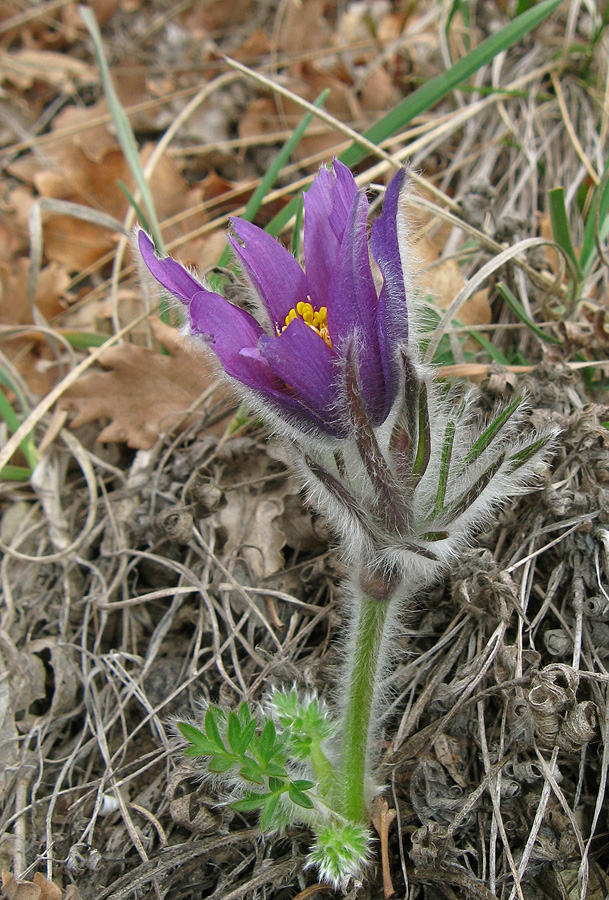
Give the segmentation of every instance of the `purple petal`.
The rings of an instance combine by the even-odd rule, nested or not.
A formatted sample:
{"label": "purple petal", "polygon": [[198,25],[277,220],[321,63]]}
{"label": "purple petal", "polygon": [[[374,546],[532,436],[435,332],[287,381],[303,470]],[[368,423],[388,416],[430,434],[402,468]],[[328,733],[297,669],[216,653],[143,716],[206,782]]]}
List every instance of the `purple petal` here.
{"label": "purple petal", "polygon": [[337,259],[350,210],[357,194],[357,187],[349,169],[335,160],[335,175],[325,169],[321,169],[308,192],[304,194],[305,221],[304,228],[304,253],[308,292],[313,304],[317,308],[327,305],[327,295],[328,287]]}
{"label": "purple petal", "polygon": [[178,262],[170,258],[159,259],[156,255],[152,241],[145,231],[139,229],[138,236],[138,241],[140,252],[145,263],[150,272],[162,286],[177,298],[188,304],[195,294],[204,289],[202,285]]}
{"label": "purple petal", "polygon": [[379,341],[384,374],[391,398],[395,396],[399,386],[399,372],[396,357],[396,350],[399,345],[408,342],[408,325],[407,292],[400,249],[399,233],[404,224],[399,222],[400,201],[407,179],[406,172],[403,168],[391,181],[386,192],[382,214],[373,224],[370,242],[371,251],[381,271],[384,283],[380,293],[377,318]]}
{"label": "purple petal", "polygon": [[279,332],[284,325],[286,316],[298,301],[306,300],[306,281],[304,273],[296,260],[281,244],[261,229],[242,219],[234,218],[231,221],[238,240],[231,238],[230,242],[237,256],[250,278],[257,292],[266,305],[273,324]]}
{"label": "purple petal", "polygon": [[[276,409],[277,413],[301,429],[320,429],[336,436],[344,436],[329,418],[325,409],[322,416],[309,407],[291,384],[287,386],[282,375],[283,368],[280,363],[275,372],[260,347],[264,340],[272,349],[283,339],[266,336],[256,321],[248,314],[217,295],[203,290],[194,297],[189,310],[193,331],[209,343],[211,348],[216,354],[226,373],[259,394]],[[326,346],[304,323],[300,322],[319,342]]]}
{"label": "purple petal", "polygon": [[209,343],[228,375],[257,390],[277,389],[277,382],[265,361],[257,349],[258,340],[264,333],[259,324],[245,311],[231,304],[218,294],[200,288],[189,304],[188,313],[193,333]]}
{"label": "purple petal", "polygon": [[357,358],[364,402],[375,425],[383,421],[387,413],[387,398],[377,331],[377,310],[378,300],[369,262],[367,239],[367,200],[364,194],[358,194],[352,207],[328,293],[328,327],[335,350],[340,354],[355,337],[357,344]]}
{"label": "purple petal", "polygon": [[259,346],[272,371],[284,382],[298,399],[309,409],[322,420],[332,423],[334,416],[334,407],[337,397],[337,375],[333,353],[320,336],[300,319],[294,319],[279,338],[264,336],[259,340]]}
{"label": "purple petal", "polygon": [[262,389],[276,386],[276,381],[263,358],[254,358],[241,354],[244,348],[255,347],[263,331],[259,324],[246,312],[232,305],[220,295],[207,290],[178,263],[170,258],[160,259],[155,255],[153,243],[145,232],[140,230],[138,240],[142,257],[150,271],[160,284],[185,304],[192,332],[210,344],[227,373],[253,388]]}
{"label": "purple petal", "polygon": [[333,164],[336,181],[333,191],[333,210],[329,220],[330,226],[341,243],[353,203],[358,191],[357,185],[350,169],[341,162],[335,158]]}

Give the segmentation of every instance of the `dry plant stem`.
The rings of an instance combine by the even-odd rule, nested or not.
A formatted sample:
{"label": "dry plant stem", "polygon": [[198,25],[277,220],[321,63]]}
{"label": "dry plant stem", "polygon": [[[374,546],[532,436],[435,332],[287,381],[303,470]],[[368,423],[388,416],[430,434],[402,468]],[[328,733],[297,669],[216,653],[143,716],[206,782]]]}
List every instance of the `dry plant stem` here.
{"label": "dry plant stem", "polygon": [[353,663],[349,679],[349,691],[344,724],[344,747],[342,783],[343,813],[348,820],[354,822],[367,822],[365,793],[369,735],[372,707],[378,675],[380,653],[389,606],[388,602],[381,602],[363,595],[360,600],[356,639],[353,655]]}

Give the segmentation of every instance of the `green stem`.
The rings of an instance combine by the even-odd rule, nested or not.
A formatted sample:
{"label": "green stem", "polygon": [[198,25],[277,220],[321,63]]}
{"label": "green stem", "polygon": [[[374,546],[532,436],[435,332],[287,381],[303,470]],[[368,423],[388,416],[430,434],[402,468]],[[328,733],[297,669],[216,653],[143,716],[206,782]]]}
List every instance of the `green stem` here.
{"label": "green stem", "polygon": [[344,727],[344,749],[342,782],[343,814],[350,822],[365,822],[367,818],[365,798],[365,786],[371,713],[379,662],[379,656],[389,604],[362,596],[360,606],[353,666],[350,676],[349,692]]}

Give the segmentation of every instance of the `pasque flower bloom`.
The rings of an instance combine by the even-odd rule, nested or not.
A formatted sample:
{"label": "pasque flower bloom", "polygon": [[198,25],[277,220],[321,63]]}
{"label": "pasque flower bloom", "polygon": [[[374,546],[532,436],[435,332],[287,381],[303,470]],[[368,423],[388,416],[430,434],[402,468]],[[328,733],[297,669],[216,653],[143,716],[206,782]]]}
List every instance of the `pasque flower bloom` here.
{"label": "pasque flower bloom", "polygon": [[[387,187],[382,211],[367,237],[368,202],[348,169],[336,160],[333,172],[322,168],[304,199],[304,269],[283,246],[259,228],[241,219],[232,219],[231,245],[257,296],[261,321],[208,289],[172,258],[159,259],[146,232],[139,231],[139,245],[145,264],[160,284],[186,306],[190,332],[210,345],[225,370],[286,427],[295,450],[295,462],[319,508],[341,533],[346,551],[361,567],[359,578],[377,599],[390,599],[406,581],[413,589],[436,579],[496,508],[526,489],[546,457],[553,434],[519,436],[525,411],[520,397],[503,410],[489,426],[479,422],[470,399],[439,387],[432,370],[420,365],[415,339],[417,307],[410,284],[402,200],[408,181],[402,169]],[[371,255],[380,271],[378,290],[371,266]]]}
{"label": "pasque flower bloom", "polygon": [[396,348],[407,340],[408,326],[404,269],[401,259],[398,224],[400,195],[405,179],[404,170],[396,174],[387,191],[383,212],[371,228],[370,249],[382,275],[383,283],[378,292],[371,268],[367,232],[368,202],[365,193],[358,190],[350,170],[336,160],[333,173],[323,168],[304,197],[304,271],[290,252],[261,229],[242,219],[232,218],[231,246],[258,294],[262,322],[208,289],[175,260],[157,258],[150,238],[140,230],[139,245],[145,264],[160,284],[186,306],[191,332],[208,342],[227,374],[251,390],[287,422],[304,431],[316,431],[343,438],[350,429],[343,402],[346,356],[352,354],[359,373],[362,401],[373,426],[386,420],[400,386],[400,370]]}
{"label": "pasque flower bloom", "polygon": [[[304,199],[304,268],[274,239],[248,222],[234,218],[231,245],[258,298],[258,318],[209,290],[175,260],[158,258],[150,238],[140,230],[139,244],[143,260],[156,280],[186,307],[190,332],[212,347],[224,369],[264,411],[270,412],[293,449],[294,461],[320,511],[338,528],[349,564],[347,636],[338,710],[334,714],[311,698],[299,698],[296,690],[273,693],[266,716],[255,722],[246,704],[236,713],[208,707],[203,731],[183,722],[180,731],[192,745],[187,753],[208,759],[208,772],[222,776],[234,791],[236,809],[261,809],[261,828],[273,830],[295,820],[311,825],[317,837],[309,860],[318,866],[321,876],[337,885],[360,875],[370,853],[369,812],[376,788],[374,735],[384,703],[383,676],[395,655],[400,613],[418,591],[433,583],[499,506],[526,490],[548,458],[555,432],[525,433],[522,397],[497,410],[489,422],[481,422],[471,397],[437,380],[432,370],[420,363],[416,338],[417,305],[410,284],[402,200],[406,185],[406,172],[400,171],[387,187],[382,214],[374,221],[368,241],[368,203],[348,169],[335,160],[333,172],[322,169]],[[253,741],[251,757],[243,757],[247,743]],[[381,274],[374,277],[371,256]]]}

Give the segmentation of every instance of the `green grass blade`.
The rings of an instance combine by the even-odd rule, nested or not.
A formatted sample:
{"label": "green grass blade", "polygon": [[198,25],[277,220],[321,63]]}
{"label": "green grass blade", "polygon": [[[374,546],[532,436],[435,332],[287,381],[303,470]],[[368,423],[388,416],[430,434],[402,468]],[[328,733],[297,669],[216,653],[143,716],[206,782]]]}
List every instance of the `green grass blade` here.
{"label": "green grass blade", "polygon": [[496,347],[482,334],[477,331],[472,330],[468,330],[467,334],[479,344],[486,352],[493,362],[505,366],[509,365],[509,361],[501,351],[500,349]]}
{"label": "green grass blade", "polygon": [[549,191],[549,212],[553,235],[554,239],[571,261],[574,267],[578,281],[582,281],[583,275],[572,240],[570,226],[565,203],[564,187],[558,187]]}
{"label": "green grass blade", "polygon": [[108,339],[108,335],[78,331],[60,331],[61,334],[74,349],[87,350],[93,347],[101,347]]}
{"label": "green grass blade", "polygon": [[8,464],[0,472],[0,478],[9,481],[28,482],[32,473],[30,469],[24,467]]}
{"label": "green grass blade", "polygon": [[[516,43],[548,17],[559,4],[561,0],[544,0],[514,19],[498,32],[492,35],[447,70],[418,88],[363,134],[366,139],[379,144],[384,140],[402,129],[415,117],[429,110],[453,89],[495,58],[498,54]],[[278,234],[295,213],[296,203],[294,198],[269,224],[266,229],[272,234]],[[365,158],[369,151],[358,143],[354,143],[338,157],[345,165],[352,167]]]}
{"label": "green grass blade", "polygon": [[15,394],[24,417],[28,415],[30,411],[30,407],[26,397],[18,384],[4,367],[0,365],[0,385],[3,385]]}
{"label": "green grass blade", "polygon": [[294,256],[298,257],[300,250],[300,242],[301,232],[304,215],[304,205],[303,194],[301,192],[297,199],[297,203],[295,215],[294,227],[292,233],[291,251]]}
{"label": "green grass blade", "polygon": [[[302,138],[304,133],[314,117],[312,112],[308,111],[302,118],[289,138],[282,147],[256,190],[246,205],[242,218],[252,222],[260,208],[265,197],[274,185],[281,170],[289,160],[291,155]],[[220,257],[218,267],[226,266],[230,260],[232,252],[228,244]],[[325,89],[316,99],[313,105],[319,109],[324,103],[329,93],[329,89]],[[275,233],[266,228],[271,233]]]}
{"label": "green grass blade", "polygon": [[[514,19],[498,32],[488,38],[464,57],[456,62],[447,70],[424,84],[407,97],[386,116],[364,133],[364,137],[376,143],[380,143],[410,122],[413,118],[430,109],[454,88],[496,57],[500,53],[518,41],[544,20],[558,5],[561,0],[545,0]],[[354,144],[343,153],[340,158],[345,165],[352,166],[356,164],[368,154],[367,150]]]}
{"label": "green grass blade", "polygon": [[152,237],[159,253],[164,254],[164,246],[151,192],[143,171],[135,138],[131,125],[112,83],[110,72],[104,53],[102,36],[95,16],[92,10],[80,4],[79,12],[93,40],[95,53],[99,67],[101,80],[111,116],[123,153],[131,171],[145,207]]}
{"label": "green grass blade", "polygon": [[579,261],[584,277],[590,273],[597,255],[597,240],[603,241],[609,232],[609,159],[608,159],[600,184],[596,187],[585,224],[582,244]]}
{"label": "green grass blade", "polygon": [[561,345],[562,341],[552,335],[547,334],[530,319],[522,305],[507,285],[503,282],[498,282],[497,288],[502,297],[518,318],[534,333],[542,340],[547,343]]}
{"label": "green grass blade", "polygon": [[[10,432],[14,434],[22,424],[5,394],[3,390],[0,390],[0,416],[5,422]],[[35,445],[30,435],[20,442],[21,449],[26,458],[31,471],[37,464],[38,458]]]}
{"label": "green grass blade", "polygon": [[121,180],[117,180],[117,184],[120,189],[127,199],[134,211],[141,226],[149,233],[151,233],[151,228],[146,216],[129,189]]}

